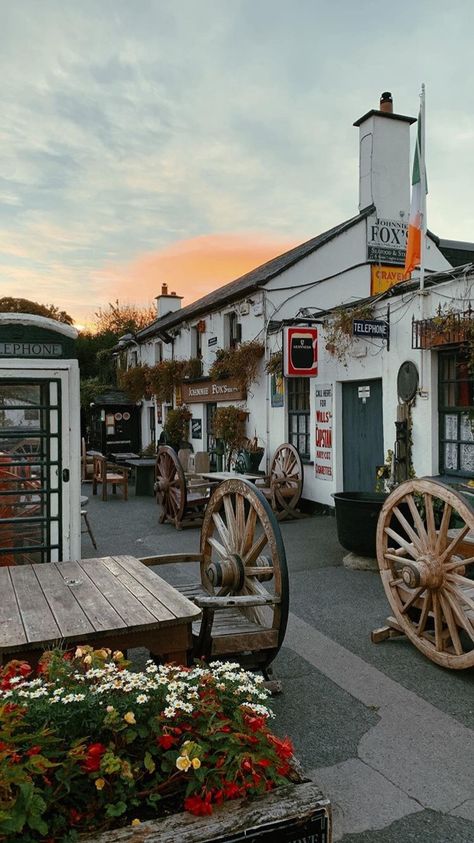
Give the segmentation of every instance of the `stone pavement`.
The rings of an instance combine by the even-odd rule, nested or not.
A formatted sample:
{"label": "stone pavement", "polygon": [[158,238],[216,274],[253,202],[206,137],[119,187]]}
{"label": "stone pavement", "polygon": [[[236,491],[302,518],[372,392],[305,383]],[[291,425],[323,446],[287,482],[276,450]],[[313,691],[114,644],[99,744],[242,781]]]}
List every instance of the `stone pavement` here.
{"label": "stone pavement", "polygon": [[[274,663],[275,674],[283,680],[284,693],[271,701],[276,715],[273,727],[278,734],[290,734],[303,766],[332,801],[334,816],[334,840],[344,843],[474,843],[474,778],[472,774],[474,755],[474,671],[447,671],[429,662],[403,637],[372,645],[369,632],[383,623],[389,608],[377,573],[348,570],[341,565],[344,552],[337,542],[335,520],[330,516],[317,516],[281,525],[290,575],[290,618],[284,646]],[[82,492],[89,495],[88,511],[99,549],[95,552],[87,535],[83,535],[83,557],[128,553],[138,556],[198,550],[200,530],[193,528],[177,532],[169,525],[159,525],[157,507],[152,498],[132,496],[126,503],[117,498],[104,503],[91,495],[91,487],[85,484]],[[160,567],[160,574],[176,585],[190,577],[190,565]]]}

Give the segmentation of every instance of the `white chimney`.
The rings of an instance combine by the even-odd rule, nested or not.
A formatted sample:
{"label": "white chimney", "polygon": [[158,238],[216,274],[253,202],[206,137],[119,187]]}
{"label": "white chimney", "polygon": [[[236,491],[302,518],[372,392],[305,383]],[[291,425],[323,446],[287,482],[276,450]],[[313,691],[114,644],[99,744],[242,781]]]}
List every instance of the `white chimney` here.
{"label": "white chimney", "polygon": [[157,318],[161,318],[169,313],[177,311],[181,308],[181,302],[183,297],[179,296],[173,291],[168,294],[168,284],[162,283],[161,294],[155,298],[157,310]]}
{"label": "white chimney", "polygon": [[417,120],[414,118],[393,113],[392,95],[385,91],[380,98],[380,110],[371,110],[352,125],[359,127],[359,146],[360,150],[359,165],[359,211],[372,204],[376,206],[376,216],[383,219],[401,219],[408,221],[410,202],[410,126]]}

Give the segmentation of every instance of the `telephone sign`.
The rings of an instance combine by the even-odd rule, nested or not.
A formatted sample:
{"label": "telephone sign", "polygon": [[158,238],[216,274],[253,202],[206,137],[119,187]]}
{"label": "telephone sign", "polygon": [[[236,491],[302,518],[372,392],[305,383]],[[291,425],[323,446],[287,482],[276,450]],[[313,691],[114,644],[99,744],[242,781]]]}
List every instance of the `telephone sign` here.
{"label": "telephone sign", "polygon": [[317,343],[318,335],[317,328],[296,326],[294,327],[285,327],[283,340],[284,354],[284,375],[287,377],[313,377],[317,375],[318,371]]}

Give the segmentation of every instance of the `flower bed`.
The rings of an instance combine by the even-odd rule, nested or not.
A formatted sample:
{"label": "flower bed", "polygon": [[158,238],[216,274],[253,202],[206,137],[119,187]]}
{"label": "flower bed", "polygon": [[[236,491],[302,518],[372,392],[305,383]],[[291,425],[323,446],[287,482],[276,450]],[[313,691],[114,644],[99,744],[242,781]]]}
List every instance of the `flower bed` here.
{"label": "flower bed", "polygon": [[240,669],[237,664],[222,663],[186,668],[169,665],[158,667],[149,660],[144,672],[131,672],[121,653],[83,647],[70,654],[50,652],[41,659],[36,677],[26,663],[10,662],[0,675],[0,840],[29,842],[46,838],[50,841],[74,841],[76,832],[98,833],[118,825],[139,825],[141,821],[184,809],[196,815],[211,814],[214,806],[231,800],[265,793],[295,777],[291,765],[293,752],[290,740],[276,738],[267,727],[271,712],[265,704],[268,696],[260,678]]}

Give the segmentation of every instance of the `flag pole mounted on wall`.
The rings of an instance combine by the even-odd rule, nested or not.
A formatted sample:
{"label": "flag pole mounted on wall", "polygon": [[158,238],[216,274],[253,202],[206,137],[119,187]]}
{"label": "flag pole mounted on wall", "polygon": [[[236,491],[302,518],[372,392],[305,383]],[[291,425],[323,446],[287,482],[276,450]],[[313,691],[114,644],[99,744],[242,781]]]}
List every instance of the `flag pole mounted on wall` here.
{"label": "flag pole mounted on wall", "polygon": [[405,262],[405,278],[410,277],[412,271],[416,266],[420,266],[420,290],[424,290],[425,260],[425,245],[427,225],[426,214],[426,203],[427,185],[425,161],[425,85],[422,84],[416,141],[412,175],[412,191]]}

